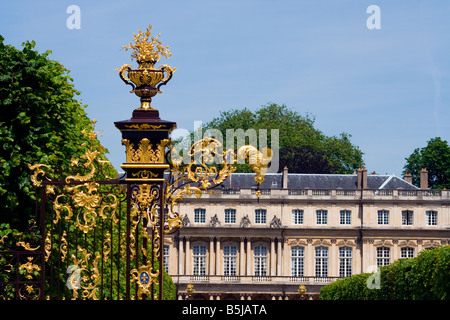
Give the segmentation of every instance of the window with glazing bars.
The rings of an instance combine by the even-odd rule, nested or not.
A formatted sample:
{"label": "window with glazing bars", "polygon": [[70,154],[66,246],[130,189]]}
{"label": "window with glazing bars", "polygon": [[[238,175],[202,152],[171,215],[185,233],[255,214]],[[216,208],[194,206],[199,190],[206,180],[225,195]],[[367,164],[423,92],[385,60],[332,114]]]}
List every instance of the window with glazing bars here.
{"label": "window with glazing bars", "polygon": [[205,223],[206,217],[206,209],[202,209],[198,208],[199,209],[194,209],[194,222],[197,223]]}
{"label": "window with glazing bars", "polygon": [[317,210],[316,213],[316,223],[322,225],[327,224],[327,210]]}
{"label": "window with glazing bars", "polygon": [[293,211],[292,209],[292,223],[296,225],[299,224],[303,224],[303,210],[298,209],[294,209]]}
{"label": "window with glazing bars", "polygon": [[413,211],[409,210],[406,210],[402,211],[402,225],[413,225]]}
{"label": "window with glazing bars", "polygon": [[414,248],[410,247],[402,247],[401,250],[401,258],[413,258],[414,256]]}
{"label": "window with glazing bars", "polygon": [[340,213],[340,224],[343,225],[350,225],[351,223],[351,211],[349,210],[341,210]]}
{"label": "window with glazing bars", "polygon": [[299,246],[295,246],[291,248],[291,276],[299,277],[304,276],[304,247]]}
{"label": "window with glazing bars", "polygon": [[234,209],[225,209],[225,223],[230,224],[236,223],[236,210]]}
{"label": "window with glazing bars", "polygon": [[378,217],[377,222],[378,220],[378,225],[388,225],[389,223],[389,211],[387,210],[378,210]]}
{"label": "window with glazing bars", "polygon": [[376,247],[377,259],[377,265],[378,267],[390,265],[390,248],[388,247],[378,247],[377,249]]}
{"label": "window with glazing bars", "polygon": [[426,225],[437,225],[437,211],[426,211]]}
{"label": "window with glazing bars", "polygon": [[254,249],[254,275],[257,276],[266,276],[267,274],[267,247],[263,246],[256,246]]}
{"label": "window with glazing bars", "polygon": [[263,224],[266,223],[266,210],[264,209],[259,209],[255,210],[255,223],[259,224]]}
{"label": "window with glazing bars", "polygon": [[169,270],[169,245],[164,245],[164,268],[167,273]]}
{"label": "window with glazing bars", "polygon": [[193,249],[193,274],[196,275],[206,275],[206,246],[194,246]]}
{"label": "window with glazing bars", "polygon": [[340,247],[339,250],[339,277],[347,277],[352,275],[352,248],[350,247]]}
{"label": "window with glazing bars", "polygon": [[238,273],[236,273],[237,267],[236,269],[237,263],[237,247],[235,246],[224,246],[223,253],[224,264],[223,265],[224,271],[224,275],[227,276],[234,276]]}
{"label": "window with glazing bars", "polygon": [[327,277],[328,275],[328,248],[326,247],[316,247],[315,250],[315,276],[318,277]]}

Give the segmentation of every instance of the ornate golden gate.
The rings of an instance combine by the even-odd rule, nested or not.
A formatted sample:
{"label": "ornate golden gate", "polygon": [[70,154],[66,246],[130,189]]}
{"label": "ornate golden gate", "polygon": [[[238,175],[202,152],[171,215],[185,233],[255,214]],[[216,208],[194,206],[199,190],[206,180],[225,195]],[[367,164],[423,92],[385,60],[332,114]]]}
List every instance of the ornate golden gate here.
{"label": "ornate golden gate", "polygon": [[[124,48],[134,50],[132,56],[139,64],[137,70],[126,64],[118,69],[120,77],[140,99],[141,106],[134,110],[131,119],[114,123],[122,134],[122,143],[125,147],[126,162],[121,165],[126,175],[117,178],[108,176],[110,163],[106,160],[102,145],[91,147],[78,158],[73,158],[71,163],[74,171],[58,177],[52,176],[53,169],[44,164],[30,165],[32,182],[40,195],[36,217],[29,232],[20,234],[18,240],[13,241],[6,236],[0,238],[0,299],[164,299],[164,235],[178,230],[181,226],[181,216],[176,210],[178,202],[186,195],[199,197],[219,185],[235,170],[234,165],[238,157],[248,160],[256,175],[255,180],[259,188],[271,158],[251,146],[243,146],[236,153],[232,150],[224,152],[221,142],[211,138],[204,138],[194,143],[187,152],[188,160],[174,151],[170,133],[176,126],[175,122],[160,120],[159,112],[150,105],[151,100],[171,78],[174,70],[166,64],[155,70],[155,64],[162,55],[169,57],[171,52],[156,38],[151,36],[150,27],[143,33],[135,34],[134,43]],[[94,127],[83,132],[91,140],[96,140],[95,123]]]}

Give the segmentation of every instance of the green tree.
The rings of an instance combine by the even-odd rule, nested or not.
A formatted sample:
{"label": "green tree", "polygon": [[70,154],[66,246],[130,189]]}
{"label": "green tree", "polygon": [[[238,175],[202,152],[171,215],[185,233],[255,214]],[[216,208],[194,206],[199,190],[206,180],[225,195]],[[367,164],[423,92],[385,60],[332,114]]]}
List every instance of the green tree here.
{"label": "green tree", "polygon": [[83,149],[100,143],[96,140],[89,140],[81,131],[91,126],[90,120],[87,116],[83,105],[73,97],[80,94],[75,90],[68,72],[59,62],[48,59],[49,51],[41,54],[34,50],[35,42],[22,43],[23,49],[19,50],[14,47],[3,43],[4,38],[0,36],[0,141],[1,145],[0,158],[0,167],[2,171],[0,178],[0,213],[2,221],[10,223],[18,228],[23,227],[34,214],[34,193],[30,180],[30,171],[27,164],[43,163],[62,171],[70,167],[71,157],[77,154],[82,154]]}
{"label": "green tree", "polygon": [[[330,137],[324,135],[321,131],[314,127],[315,118],[309,114],[303,116],[296,112],[291,110],[285,105],[270,103],[253,112],[246,108],[239,110],[234,109],[229,111],[221,112],[220,115],[205,125],[205,129],[218,129],[222,134],[225,142],[227,129],[241,129],[245,131],[253,128],[257,134],[261,128],[267,130],[268,137],[267,141],[268,147],[272,147],[271,129],[279,129],[279,140],[280,170],[287,165],[290,172],[309,173],[351,173],[359,167],[364,165],[361,150],[350,142],[350,135],[346,133]],[[245,167],[237,167],[241,171],[248,171]],[[248,139],[245,143],[251,143]]]}
{"label": "green tree", "polygon": [[424,148],[416,148],[410,156],[406,159],[406,163],[404,166],[403,174],[408,173],[412,174],[413,184],[420,186],[420,173],[422,168],[426,168],[428,172],[428,184],[430,188],[436,189],[449,188],[450,186],[450,147],[447,142],[438,137],[429,140]]}

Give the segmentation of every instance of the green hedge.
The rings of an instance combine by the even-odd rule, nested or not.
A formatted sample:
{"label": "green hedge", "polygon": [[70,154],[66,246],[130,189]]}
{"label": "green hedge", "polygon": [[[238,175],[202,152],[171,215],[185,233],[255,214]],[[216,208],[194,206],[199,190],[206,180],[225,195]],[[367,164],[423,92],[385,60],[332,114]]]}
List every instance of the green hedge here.
{"label": "green hedge", "polygon": [[[320,300],[434,300],[450,300],[450,246],[443,246],[429,250],[424,250],[415,258],[397,260],[391,265],[380,268],[378,274],[371,274],[367,273],[354,275],[350,277],[341,279],[321,288],[320,295]],[[379,281],[379,286],[375,288],[369,289],[367,282],[370,277],[378,277]]]}

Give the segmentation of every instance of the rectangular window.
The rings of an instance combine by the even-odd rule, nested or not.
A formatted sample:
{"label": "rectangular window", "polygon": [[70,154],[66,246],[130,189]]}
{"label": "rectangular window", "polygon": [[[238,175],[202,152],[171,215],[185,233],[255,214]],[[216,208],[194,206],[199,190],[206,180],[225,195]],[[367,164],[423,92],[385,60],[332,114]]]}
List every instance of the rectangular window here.
{"label": "rectangular window", "polygon": [[402,211],[402,225],[413,225],[413,211],[409,210],[406,210]]}
{"label": "rectangular window", "polygon": [[426,211],[426,225],[437,225],[437,211]]}
{"label": "rectangular window", "polygon": [[390,248],[388,247],[378,247],[377,249],[376,247],[377,259],[377,265],[378,267],[390,265]]}
{"label": "rectangular window", "polygon": [[297,277],[301,277],[304,276],[304,248],[299,246],[296,246],[291,248],[291,276]]}
{"label": "rectangular window", "polygon": [[193,274],[196,275],[206,275],[206,246],[194,246],[193,249]]}
{"label": "rectangular window", "polygon": [[348,277],[352,275],[352,248],[348,247],[340,247],[339,250],[339,277]]}
{"label": "rectangular window", "polygon": [[169,272],[169,245],[164,245],[164,268],[166,272]]}
{"label": "rectangular window", "polygon": [[350,225],[351,223],[351,211],[349,210],[341,210],[340,213],[340,224],[343,225]]}
{"label": "rectangular window", "polygon": [[267,247],[263,246],[256,246],[254,249],[254,275],[257,276],[266,276],[267,274]]}
{"label": "rectangular window", "polygon": [[206,209],[195,209],[194,212],[194,222],[197,223],[205,223],[206,219]]}
{"label": "rectangular window", "polygon": [[317,210],[316,213],[316,223],[319,224],[323,225],[327,224],[327,210]]}
{"label": "rectangular window", "polygon": [[303,210],[295,209],[293,210],[292,211],[292,223],[295,225],[299,224],[303,224]]}
{"label": "rectangular window", "polygon": [[264,209],[259,209],[255,210],[255,223],[258,224],[262,224],[266,223],[266,210]]}
{"label": "rectangular window", "polygon": [[315,250],[315,276],[318,277],[327,277],[328,275],[328,248],[326,247],[316,247]]}
{"label": "rectangular window", "polygon": [[387,210],[378,210],[378,225],[388,225],[389,223],[389,211]]}
{"label": "rectangular window", "polygon": [[410,247],[404,247],[402,248],[401,249],[401,258],[413,258],[414,256],[414,248]]}
{"label": "rectangular window", "polygon": [[223,254],[224,262],[223,266],[224,268],[224,275],[227,276],[235,276],[237,273],[237,267],[236,269],[237,263],[237,247],[235,246],[224,246]]}
{"label": "rectangular window", "polygon": [[234,209],[225,209],[225,223],[228,224],[232,224],[236,223],[236,210]]}

